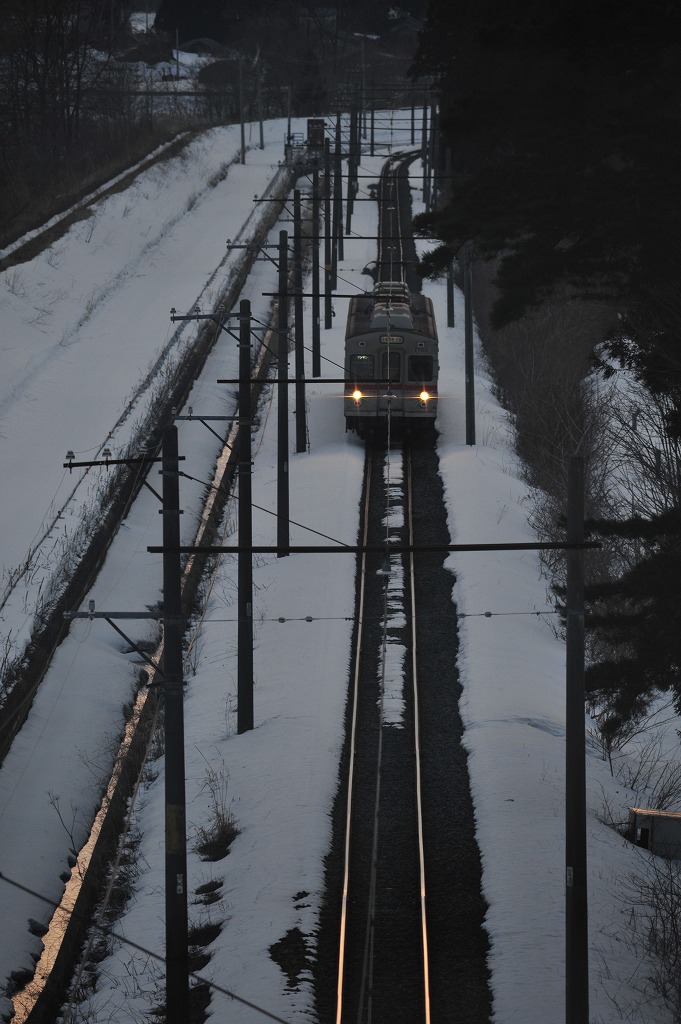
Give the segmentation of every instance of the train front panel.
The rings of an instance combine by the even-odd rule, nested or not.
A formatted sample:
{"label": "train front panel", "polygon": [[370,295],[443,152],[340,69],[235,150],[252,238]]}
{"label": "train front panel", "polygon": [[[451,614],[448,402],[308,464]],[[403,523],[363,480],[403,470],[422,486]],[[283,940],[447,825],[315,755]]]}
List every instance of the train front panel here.
{"label": "train front panel", "polygon": [[438,344],[430,301],[420,296],[411,296],[411,306],[392,302],[384,307],[372,300],[374,296],[361,296],[351,300],[346,337],[344,410],[347,428],[363,435],[389,418],[393,427],[421,428],[434,422],[437,409]]}

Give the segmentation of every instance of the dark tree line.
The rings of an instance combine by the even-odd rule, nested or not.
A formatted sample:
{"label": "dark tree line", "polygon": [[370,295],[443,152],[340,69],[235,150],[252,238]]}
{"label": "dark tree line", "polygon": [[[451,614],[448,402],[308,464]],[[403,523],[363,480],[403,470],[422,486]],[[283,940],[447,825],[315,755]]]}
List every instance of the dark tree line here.
{"label": "dark tree line", "polygon": [[130,0],[0,0],[0,229],[6,237],[29,226],[32,213],[38,223],[55,196],[68,190],[73,178],[87,178],[88,167],[95,161],[106,162],[137,117],[125,92],[130,83],[127,67],[111,58],[126,44]]}
{"label": "dark tree line", "polygon": [[336,3],[319,4],[309,0],[199,0],[190,4],[183,0],[161,0],[155,22],[158,31],[179,35],[181,41],[204,37],[209,37],[227,45],[239,46],[246,36],[251,38],[267,25],[275,21],[285,34],[297,34],[302,18],[320,26],[332,18],[335,26],[343,31],[364,32],[383,32],[389,24],[392,16],[399,11],[412,13],[419,18],[423,13],[424,0],[409,0],[397,5],[387,0],[374,0],[369,5],[362,0],[340,0]]}
{"label": "dark tree line", "polygon": [[[413,71],[433,78],[441,106],[443,147],[451,149],[452,190],[442,208],[419,219],[420,230],[439,236],[443,244],[424,260],[424,271],[437,275],[467,239],[473,240],[480,259],[498,259],[497,295],[491,318],[497,327],[520,320],[560,290],[606,302],[612,310],[611,325],[597,351],[604,375],[623,374],[665,408],[663,430],[674,441],[681,437],[681,205],[677,199],[681,173],[681,4],[670,0],[490,0],[431,0]],[[616,578],[591,589],[591,631],[601,657],[589,668],[589,687],[609,708],[614,729],[629,715],[640,713],[655,690],[672,690],[681,706],[681,633],[676,593],[681,554],[681,494],[671,494],[663,512],[596,524],[594,529],[637,552]]]}
{"label": "dark tree line", "polygon": [[[76,139],[90,93],[105,76],[106,60],[127,18],[127,7],[112,0],[88,5],[79,0],[3,0],[0,4],[0,24],[2,28],[1,99],[2,128],[5,139],[30,139],[37,155],[62,151]],[[97,48],[99,56],[95,57],[92,48]]]}

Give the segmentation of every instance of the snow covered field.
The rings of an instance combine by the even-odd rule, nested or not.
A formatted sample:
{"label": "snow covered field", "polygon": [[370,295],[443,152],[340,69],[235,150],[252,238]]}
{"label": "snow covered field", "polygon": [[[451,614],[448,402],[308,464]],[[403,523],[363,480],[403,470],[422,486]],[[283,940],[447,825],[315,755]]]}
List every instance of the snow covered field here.
{"label": "snow covered field", "polygon": [[[284,1020],[314,1019],[310,979],[291,992],[267,949],[298,926],[313,949],[341,743],[354,598],[354,561],[338,556],[256,557],[255,730],[238,737],[235,724],[236,661],[235,560],[226,556],[211,584],[205,615],[194,637],[186,700],[186,759],[190,889],[221,879],[218,903],[190,906],[191,922],[222,922],[203,976]],[[102,202],[50,250],[0,278],[3,374],[0,384],[0,469],[3,478],[1,551],[5,574],[25,561],[39,536],[49,533],[35,560],[32,586],[38,586],[70,515],[75,478],[61,468],[68,447],[83,459],[124,443],[138,409],[127,408],[140,380],[165,349],[181,346],[188,328],[169,325],[169,309],[212,308],[227,239],[236,237],[283,156],[284,121],[266,125],[266,148],[249,151],[245,168],[235,163],[239,127],[209,131],[182,157],[142,175],[131,189]],[[564,1018],[564,654],[535,553],[455,553],[450,556],[460,620],[464,720],[486,900],[496,1024],[559,1024]],[[103,622],[78,621],[60,650],[28,720],[0,772],[0,873],[53,899],[59,898],[70,845],[82,841],[95,801],[108,738],[117,732],[121,704],[129,698],[135,667],[118,637]],[[526,518],[527,489],[513,451],[510,423],[494,398],[481,357],[476,372],[477,446],[464,444],[463,298],[456,293],[456,327],[447,329],[444,285],[424,285],[435,305],[441,348],[438,443],[453,543],[533,540]],[[647,858],[599,821],[607,802],[622,813],[635,797],[611,773],[597,746],[589,744],[587,756],[591,1020],[603,1024],[624,1020],[667,1023],[666,1011],[638,995],[646,973],[623,940],[630,918],[619,897],[624,879]],[[290,458],[292,542],[314,543],[317,531],[350,544],[356,540],[363,445],[344,430],[340,392],[312,381],[307,387],[309,451]],[[91,596],[99,609],[142,609],[160,599],[161,563],[146,547],[160,542],[158,503],[146,490],[132,509]],[[164,940],[163,760],[153,763],[159,777],[141,793],[134,819],[142,834],[135,894],[117,929],[120,935],[162,957]],[[95,1022],[134,1022],[163,998],[163,963],[120,942],[103,965],[96,992],[82,1012]],[[254,442],[254,544],[276,542],[276,394],[273,388]],[[27,919],[47,920],[44,904],[0,880],[0,979],[29,964],[40,943],[27,931]],[[179,425],[183,470],[200,482],[181,481],[183,537],[189,543],[202,483],[209,478],[214,452],[199,423]],[[224,414],[232,399],[215,380],[236,374],[236,344],[224,335],[191,399],[195,411]],[[214,779],[219,799],[233,812],[239,833],[226,860],[208,865],[194,851],[197,832],[210,819]],[[375,256],[370,240],[347,241],[340,276],[342,292],[371,285],[361,271]],[[347,299],[336,299],[334,329],[322,333],[323,374],[334,375],[341,365]],[[7,603],[0,626],[20,643],[30,617],[30,591]],[[275,270],[259,262],[244,294],[264,319]],[[247,1024],[259,1020],[258,1010],[215,991],[211,1007],[217,1018]],[[359,202],[352,225],[358,235],[375,234],[375,206]],[[384,122],[383,142],[404,149],[397,123]],[[412,164],[415,212],[421,207],[419,164]],[[130,626],[134,638],[151,636],[153,623]],[[360,174],[377,172],[383,160],[364,158]]]}

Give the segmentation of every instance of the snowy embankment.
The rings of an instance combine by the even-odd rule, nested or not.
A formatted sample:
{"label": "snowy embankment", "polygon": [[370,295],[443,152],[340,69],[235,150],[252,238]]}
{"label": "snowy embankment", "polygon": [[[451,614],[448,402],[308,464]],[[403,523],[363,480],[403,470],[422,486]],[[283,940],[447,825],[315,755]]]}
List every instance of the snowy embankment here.
{"label": "snowy embankment", "polygon": [[[255,558],[255,730],[239,737],[235,728],[236,654],[235,563],[226,556],[211,584],[205,615],[193,642],[186,702],[186,761],[191,921],[221,923],[203,977],[286,1020],[314,1018],[309,967],[292,990],[269,954],[270,946],[298,927],[313,951],[342,733],[354,599],[354,561],[346,555]],[[534,553],[451,554],[460,619],[462,704],[492,948],[490,962],[497,1024],[560,1024],[564,1018],[564,653]],[[526,520],[528,493],[512,448],[511,428],[492,391],[480,357],[476,374],[477,446],[464,445],[463,304],[456,293],[456,327],[447,329],[444,285],[425,285],[435,304],[441,344],[439,450],[454,542],[496,542],[532,539]],[[163,761],[153,764],[159,776],[144,790],[134,816],[141,833],[134,894],[117,930],[123,938],[103,964],[93,997],[81,1009],[94,1022],[138,1020],[163,997]],[[634,797],[615,780],[596,747],[589,746],[587,758],[592,1021],[616,1024],[636,1002],[642,972],[623,940],[628,918],[616,899],[621,879],[641,862],[643,856],[598,820],[606,800],[623,809]],[[99,749],[86,718],[107,703],[112,714],[130,684],[131,671],[119,643],[104,624],[80,623],[52,673],[51,708],[83,705],[79,740],[55,744],[45,710],[30,728],[24,759],[0,772],[0,809],[10,806],[11,791],[27,776],[44,779],[32,757],[45,746],[56,788],[70,775],[69,796],[85,790],[93,753],[79,759],[78,748]],[[340,389],[311,382],[307,388],[309,452],[290,456],[291,501],[292,541],[309,542],[319,533],[352,544],[356,536],[363,447],[344,430]],[[1,825],[20,840],[3,849],[0,870],[54,897],[69,842],[42,792],[32,794],[25,814]],[[127,540],[93,594],[99,607],[136,607],[159,596],[160,561],[145,551],[160,535],[156,503],[145,494],[122,531]],[[154,293],[147,331],[167,322],[168,307],[191,308],[200,289],[186,279],[185,251],[199,253],[204,241],[235,232],[198,223],[177,246],[161,242],[157,258],[169,286],[163,301]],[[276,397],[274,392],[265,403],[254,449],[255,543],[272,543],[276,535]],[[3,886],[1,975],[28,959],[27,917],[45,917],[41,905]],[[206,864],[194,850],[197,832],[210,822],[216,803],[233,814],[240,832],[225,860]],[[124,298],[105,317],[109,347],[142,344],[149,340],[137,326],[142,306]],[[343,292],[368,286],[362,270],[375,256],[371,241],[347,241],[340,279]],[[335,300],[335,327],[322,333],[323,374],[340,373],[346,300]],[[255,1024],[258,1011],[215,990],[211,1010],[237,1024]],[[102,442],[71,409],[58,445],[84,448]],[[180,445],[187,474],[206,479],[194,436],[183,423]],[[352,230],[361,235],[375,234],[375,206],[358,202]],[[208,381],[193,406],[214,414],[224,396]],[[668,1024],[664,1011],[648,1002],[631,1020]],[[244,213],[251,200],[257,153],[245,171],[252,181],[232,202]],[[213,880],[220,900],[208,906],[194,900],[196,888]],[[243,297],[276,289],[263,283],[271,265],[262,266]],[[223,352],[211,368],[214,380],[224,375],[231,356]],[[193,507],[192,491],[183,479],[180,496],[186,512]],[[361,174],[377,172],[382,160],[364,158]],[[420,180],[416,164],[412,180],[418,204]],[[150,951],[146,959],[126,938]],[[143,294],[145,280],[131,279]]]}
{"label": "snowy embankment", "polygon": [[[170,308],[212,308],[242,251],[228,253],[227,239],[246,239],[262,209],[255,201],[279,172],[286,121],[267,125],[267,148],[249,151],[245,167],[238,164],[239,126],[206,132],[181,156],[142,173],[133,186],[92,206],[89,213],[48,250],[2,275],[3,373],[0,394],[3,533],[0,538],[5,596],[0,624],[4,644],[15,652],[28,637],[35,608],[84,512],[93,507],[105,470],[63,470],[65,451],[74,449],[77,461],[99,458],[106,444],[115,455],[125,447],[153,396],[152,367],[180,357],[198,329],[196,324],[170,325]],[[112,757],[123,705],[130,699],[136,672],[124,642],[109,628],[76,621],[43,684],[31,714],[0,771],[0,832],[2,836],[2,871],[53,899],[61,894],[69,849],[82,843]],[[158,501],[145,490],[123,525],[91,596],[99,609],[143,611],[161,599],[158,558],[151,569],[145,546],[158,538]],[[30,968],[41,943],[27,931],[29,917],[41,922],[49,915],[39,900],[20,897],[4,886],[0,976],[4,981],[12,970]],[[198,482],[185,485],[183,528],[190,543],[203,487],[214,466],[216,440],[196,423],[181,440]],[[217,377],[234,376],[238,366],[236,344],[225,336],[209,372],[191,393],[196,408],[210,403],[216,413],[233,413],[233,389],[216,386]],[[253,311],[263,319],[271,302],[260,293],[274,290],[272,274],[253,276],[257,299]],[[141,620],[125,631],[142,642],[154,634],[154,623]],[[18,585],[10,586],[18,569],[25,569]]]}

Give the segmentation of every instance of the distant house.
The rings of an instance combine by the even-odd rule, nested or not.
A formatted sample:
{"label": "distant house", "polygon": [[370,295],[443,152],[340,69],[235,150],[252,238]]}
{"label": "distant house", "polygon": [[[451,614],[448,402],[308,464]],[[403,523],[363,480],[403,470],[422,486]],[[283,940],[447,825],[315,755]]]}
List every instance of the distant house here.
{"label": "distant house", "polygon": [[184,42],[182,42],[180,48],[182,52],[218,56],[226,56],[229,52],[229,48],[213,39],[205,37],[201,37]]}
{"label": "distant house", "polygon": [[652,853],[672,859],[681,859],[681,812],[630,807],[629,812],[629,825],[627,837],[638,846],[648,850]]}

